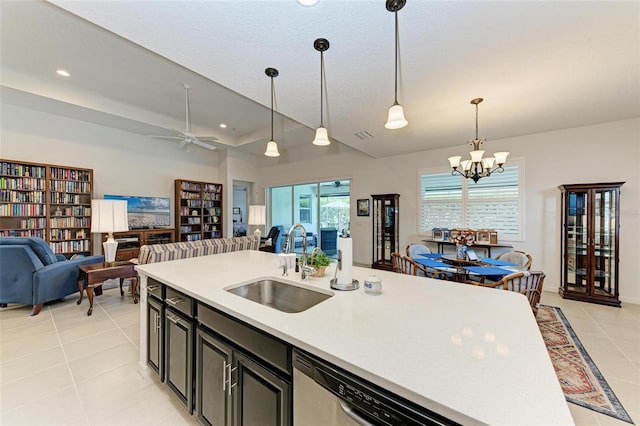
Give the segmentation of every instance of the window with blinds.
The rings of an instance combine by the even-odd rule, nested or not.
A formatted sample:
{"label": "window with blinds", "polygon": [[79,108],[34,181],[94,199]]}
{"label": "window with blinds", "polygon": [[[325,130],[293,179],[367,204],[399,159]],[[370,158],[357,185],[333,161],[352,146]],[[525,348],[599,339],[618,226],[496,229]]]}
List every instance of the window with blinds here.
{"label": "window with blinds", "polygon": [[419,227],[421,232],[429,232],[434,228],[456,228],[465,227],[475,229],[494,229],[498,231],[501,240],[522,240],[521,164],[505,167],[504,173],[496,173],[475,183],[458,175],[454,176],[449,172],[439,173],[419,171]]}

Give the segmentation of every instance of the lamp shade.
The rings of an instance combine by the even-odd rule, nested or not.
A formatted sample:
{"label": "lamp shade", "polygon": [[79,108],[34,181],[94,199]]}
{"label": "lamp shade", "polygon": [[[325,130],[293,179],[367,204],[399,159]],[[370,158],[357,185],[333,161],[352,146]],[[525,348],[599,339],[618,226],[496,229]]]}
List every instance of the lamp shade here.
{"label": "lamp shade", "polygon": [[393,104],[389,109],[388,115],[388,119],[385,125],[385,128],[390,129],[398,129],[406,126],[408,123],[404,115],[404,111],[402,106],[398,104]]}
{"label": "lamp shade", "polygon": [[272,157],[276,157],[280,156],[278,149],[277,143],[274,141],[269,141],[265,152],[264,155],[267,156]]}
{"label": "lamp shade", "polygon": [[121,200],[112,200],[96,199],[91,201],[91,233],[108,233],[128,231],[127,201]]}
{"label": "lamp shade", "polygon": [[248,225],[262,225],[266,224],[266,210],[265,205],[249,205]]}
{"label": "lamp shade", "polygon": [[461,156],[451,156],[453,157],[449,157],[448,160],[450,162],[450,166],[453,168],[456,168],[460,166]]}
{"label": "lamp shade", "polygon": [[499,165],[503,165],[506,161],[507,158],[509,154],[509,152],[497,152],[495,153],[494,154],[495,162]]}
{"label": "lamp shade", "polygon": [[266,224],[266,212],[265,205],[249,205],[248,225],[256,225],[256,228],[253,235],[259,239],[261,238],[261,232],[259,226]]}
{"label": "lamp shade", "polygon": [[312,143],[315,145],[321,146],[325,146],[330,144],[328,137],[327,129],[323,127],[317,127],[315,138]]}

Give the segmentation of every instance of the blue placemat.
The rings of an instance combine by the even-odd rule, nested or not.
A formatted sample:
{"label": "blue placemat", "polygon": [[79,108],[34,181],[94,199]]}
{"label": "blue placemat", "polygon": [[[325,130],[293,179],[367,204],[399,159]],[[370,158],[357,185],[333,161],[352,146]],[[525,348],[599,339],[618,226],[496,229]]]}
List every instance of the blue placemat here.
{"label": "blue placemat", "polygon": [[510,262],[504,261],[499,259],[489,258],[481,258],[480,261],[493,265],[500,266],[520,266]]}
{"label": "blue placemat", "polygon": [[417,256],[434,259],[440,258],[444,255],[441,253],[419,253],[421,254],[417,254]]}
{"label": "blue placemat", "polygon": [[468,266],[463,268],[477,275],[508,275],[514,272],[504,269],[495,267],[473,266]]}
{"label": "blue placemat", "polygon": [[448,265],[443,262],[427,258],[422,259],[420,258],[416,258],[415,260],[417,263],[428,267],[437,268],[449,267],[449,265]]}

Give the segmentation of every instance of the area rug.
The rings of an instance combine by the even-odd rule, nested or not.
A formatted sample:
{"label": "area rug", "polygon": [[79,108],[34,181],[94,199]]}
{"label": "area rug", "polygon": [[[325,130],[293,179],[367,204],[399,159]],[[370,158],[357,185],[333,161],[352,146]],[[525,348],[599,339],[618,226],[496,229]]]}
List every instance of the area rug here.
{"label": "area rug", "polygon": [[567,320],[560,308],[541,305],[537,315],[537,322],[564,394],[567,401],[609,416],[634,424],[630,417],[588,354]]}

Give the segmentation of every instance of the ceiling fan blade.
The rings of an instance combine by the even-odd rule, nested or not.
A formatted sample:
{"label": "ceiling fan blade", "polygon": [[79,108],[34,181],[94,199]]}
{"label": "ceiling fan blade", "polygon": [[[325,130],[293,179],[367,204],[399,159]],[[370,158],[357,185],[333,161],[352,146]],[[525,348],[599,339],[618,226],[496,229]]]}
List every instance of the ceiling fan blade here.
{"label": "ceiling fan blade", "polygon": [[218,141],[219,139],[218,137],[214,136],[194,136],[198,139],[202,141]]}
{"label": "ceiling fan blade", "polygon": [[166,136],[152,135],[148,135],[146,136],[159,139],[178,140],[182,140],[183,138],[184,137],[176,136]]}
{"label": "ceiling fan blade", "polygon": [[183,149],[189,142],[189,140],[185,139],[184,139],[178,144],[177,148],[179,149]]}
{"label": "ceiling fan blade", "polygon": [[194,144],[210,150],[215,150],[216,148],[215,146],[211,145],[196,139],[192,141]]}

